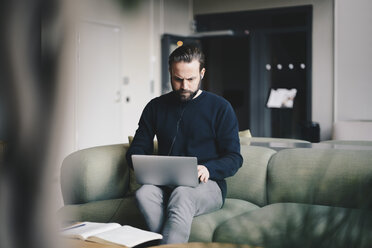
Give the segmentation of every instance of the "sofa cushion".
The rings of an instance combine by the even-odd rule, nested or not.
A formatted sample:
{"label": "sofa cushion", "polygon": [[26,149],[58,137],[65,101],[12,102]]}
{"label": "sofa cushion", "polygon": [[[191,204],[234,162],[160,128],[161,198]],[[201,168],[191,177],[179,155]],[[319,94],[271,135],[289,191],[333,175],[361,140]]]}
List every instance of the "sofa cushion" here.
{"label": "sofa cushion", "polygon": [[193,219],[193,220],[189,242],[212,242],[215,229],[222,223],[231,218],[251,210],[258,209],[258,206],[249,202],[243,200],[227,198],[222,209],[218,210],[214,212],[198,216]]}
{"label": "sofa cushion", "polygon": [[125,155],[128,145],[126,144],[119,144],[117,145],[111,145],[95,147],[77,151],[65,158],[62,164],[61,171],[61,186],[64,202],[66,204],[80,204],[93,201],[113,199],[123,197],[128,189],[129,181],[129,171],[126,162]]}
{"label": "sofa cushion", "polygon": [[344,207],[361,207],[365,202],[366,196],[370,196],[370,189],[372,181],[372,155],[371,151],[365,150],[314,149],[301,148],[303,149],[290,149],[282,150],[275,154],[270,161],[268,167],[268,203],[291,202],[315,204]]}
{"label": "sofa cushion", "polygon": [[243,165],[234,176],[226,179],[227,185],[227,197],[231,198],[242,199],[253,203],[259,206],[265,206],[267,201],[266,196],[266,189],[267,167],[268,162],[272,155],[276,153],[274,150],[268,148],[243,145],[241,147],[241,153],[243,157]]}
{"label": "sofa cushion", "polygon": [[146,225],[141,214],[136,206],[135,199],[134,197],[127,197],[123,198],[109,200],[97,201],[81,204],[66,205],[59,210],[58,213],[59,218],[64,222],[76,222],[87,221],[107,223],[110,222],[115,222],[121,224],[125,224],[134,226],[139,228],[146,229]]}
{"label": "sofa cushion", "polygon": [[239,136],[240,138],[243,137],[251,138],[252,137],[251,133],[249,129],[247,129],[245,130],[239,131]]}
{"label": "sofa cushion", "polygon": [[372,227],[371,220],[372,212],[362,212],[361,210],[305,204],[293,203],[280,203],[269,205],[259,209],[244,213],[229,220],[222,224],[216,229],[213,242],[221,242],[243,244],[265,247],[303,247],[305,244],[311,247],[368,247],[367,245],[372,243],[371,235]]}

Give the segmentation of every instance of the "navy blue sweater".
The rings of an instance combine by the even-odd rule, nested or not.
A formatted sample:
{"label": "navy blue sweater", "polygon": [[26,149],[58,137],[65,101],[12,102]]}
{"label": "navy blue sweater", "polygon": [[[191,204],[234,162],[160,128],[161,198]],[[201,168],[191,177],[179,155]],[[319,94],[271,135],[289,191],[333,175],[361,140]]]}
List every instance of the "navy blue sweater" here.
{"label": "navy blue sweater", "polygon": [[192,156],[197,157],[199,165],[203,165],[208,168],[210,175],[210,179],[216,181],[221,189],[224,200],[226,196],[226,183],[224,178],[234,175],[241,166],[243,161],[240,151],[240,145],[238,133],[238,123],[234,112],[229,102],[223,98],[209,92],[203,91],[198,97],[185,103],[179,101],[174,92],[169,93],[153,99],[147,104],[140,118],[139,125],[132,143],[126,155],[128,163],[132,168],[131,154],[153,154],[153,141],[155,134],[158,141],[158,155],[185,156]]}

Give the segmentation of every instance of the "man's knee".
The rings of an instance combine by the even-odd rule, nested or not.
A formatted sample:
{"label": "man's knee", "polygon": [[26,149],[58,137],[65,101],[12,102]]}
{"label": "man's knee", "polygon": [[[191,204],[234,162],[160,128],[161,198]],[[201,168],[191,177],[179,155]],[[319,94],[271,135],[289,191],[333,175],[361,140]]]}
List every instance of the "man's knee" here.
{"label": "man's knee", "polygon": [[195,211],[195,206],[192,191],[190,187],[183,187],[181,186],[174,189],[169,199],[168,208],[168,212],[174,212],[172,211],[182,210],[182,212],[187,211],[191,213],[192,215]]}
{"label": "man's knee", "polygon": [[143,185],[136,191],[135,195],[138,200],[144,199],[157,198],[161,197],[161,190],[159,187],[152,185]]}
{"label": "man's knee", "polygon": [[193,196],[192,189],[193,188],[183,186],[179,186],[174,189],[171,194],[170,199],[173,199],[178,201],[181,200],[192,200],[192,194]]}

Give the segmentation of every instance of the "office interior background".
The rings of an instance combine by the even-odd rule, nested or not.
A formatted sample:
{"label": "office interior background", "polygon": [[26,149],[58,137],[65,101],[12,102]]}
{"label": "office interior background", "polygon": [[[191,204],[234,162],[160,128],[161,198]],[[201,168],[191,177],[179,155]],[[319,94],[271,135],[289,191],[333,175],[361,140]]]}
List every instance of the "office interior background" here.
{"label": "office interior background", "polygon": [[[372,21],[372,2],[368,0],[229,0],[140,0],[136,1],[122,0],[72,0],[59,2],[56,24],[49,31],[59,49],[55,88],[49,90],[55,104],[51,115],[50,146],[46,155],[48,194],[55,210],[63,204],[59,186],[59,169],[64,158],[72,152],[92,146],[128,142],[128,136],[134,135],[143,108],[149,100],[167,91],[167,68],[163,67],[165,50],[174,49],[174,41],[197,42],[202,45],[208,55],[207,72],[203,87],[231,100],[240,119],[241,129],[250,128],[253,136],[293,136],[295,132],[280,133],[288,124],[293,132],[297,127],[291,122],[282,121],[287,118],[320,123],[320,140],[332,139],[333,125],[340,121],[372,121],[372,82],[372,30],[369,25]],[[266,106],[269,89],[287,87],[300,89],[297,96],[301,104],[291,110],[270,110]],[[0,128],[0,138],[5,135]],[[33,113],[26,106],[25,112]],[[283,111],[283,114],[273,113]],[[282,127],[278,130],[275,125]]]}
{"label": "office interior background", "polygon": [[[241,129],[250,129],[253,136],[278,136],[297,138],[298,123],[308,121],[320,123],[320,140],[332,139],[333,124],[339,121],[371,121],[372,63],[372,31],[370,27],[372,4],[369,0],[348,1],[344,0],[271,0],[229,1],[217,0],[144,0],[140,1],[92,0],[67,1],[60,9],[63,21],[61,28],[64,34],[57,93],[56,131],[52,133],[58,136],[58,151],[54,161],[57,169],[65,156],[76,150],[99,145],[127,142],[130,135],[134,135],[142,109],[149,100],[169,90],[169,81],[165,59],[178,41],[200,43],[207,54],[207,72],[203,87],[225,97],[231,101],[240,120]],[[294,109],[268,109],[266,105],[270,88],[298,88]],[[283,121],[283,119],[296,119],[296,123]],[[58,182],[58,171],[55,178]]]}

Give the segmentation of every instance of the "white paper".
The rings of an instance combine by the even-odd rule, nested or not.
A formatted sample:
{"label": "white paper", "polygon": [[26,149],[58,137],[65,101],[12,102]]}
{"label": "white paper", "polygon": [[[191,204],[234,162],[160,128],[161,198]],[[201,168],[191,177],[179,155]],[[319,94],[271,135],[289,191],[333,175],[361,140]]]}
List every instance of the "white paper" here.
{"label": "white paper", "polygon": [[267,107],[270,108],[293,108],[293,105],[294,101],[297,91],[296,89],[290,89],[278,88],[277,90],[271,89],[270,95],[267,103]]}
{"label": "white paper", "polygon": [[93,241],[99,243],[116,244],[131,247],[138,245],[145,242],[153,240],[162,239],[162,235],[157,233],[147,231],[125,225],[119,228],[109,231],[98,234],[88,238],[88,240]]}
{"label": "white paper", "polygon": [[150,241],[155,240],[162,239],[162,235],[154,232],[147,231],[137,228],[126,225],[122,226],[117,223],[105,223],[87,222],[83,222],[62,230],[61,234],[66,237],[73,238],[77,238],[82,240],[86,240],[106,244],[115,244],[124,246],[131,247]]}
{"label": "white paper", "polygon": [[[78,238],[84,240],[90,236],[92,236],[98,233],[104,232],[110,230],[120,227],[121,227],[121,225],[117,223],[102,223],[88,222],[84,222],[75,225],[70,228],[66,228],[66,230],[62,231],[62,235],[68,237],[74,238]],[[74,226],[78,226],[75,229]]]}

